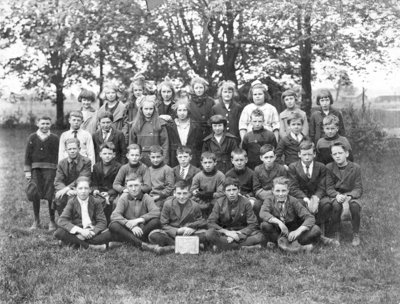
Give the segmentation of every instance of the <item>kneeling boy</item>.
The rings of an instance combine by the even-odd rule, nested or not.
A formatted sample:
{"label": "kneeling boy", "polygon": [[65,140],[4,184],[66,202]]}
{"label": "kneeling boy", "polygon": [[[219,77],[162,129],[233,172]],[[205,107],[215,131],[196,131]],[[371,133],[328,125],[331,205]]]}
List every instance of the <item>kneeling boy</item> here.
{"label": "kneeling boy", "polygon": [[163,246],[168,246],[173,252],[175,241],[175,237],[179,235],[188,236],[198,236],[201,244],[205,242],[205,234],[207,226],[207,221],[203,219],[201,210],[198,204],[190,198],[191,194],[189,185],[183,181],[178,181],[175,185],[174,196],[168,199],[165,203],[161,213],[161,220],[162,230],[154,230],[150,233],[149,238],[150,242]]}
{"label": "kneeling boy", "polygon": [[77,196],[70,199],[67,204],[58,221],[59,227],[54,234],[55,237],[68,245],[78,248],[80,247],[86,249],[94,245],[103,245],[101,249],[106,249],[106,245],[111,239],[111,234],[108,232],[100,233],[107,228],[106,220],[101,203],[97,202],[90,194],[90,180],[86,177],[79,177],[77,180],[76,192]]}
{"label": "kneeling boy", "polygon": [[313,249],[312,243],[319,240],[321,233],[320,228],[315,225],[315,219],[308,209],[295,198],[289,195],[289,179],[282,177],[274,178],[273,185],[273,196],[266,199],[261,207],[260,216],[262,220],[261,229],[269,241],[275,243],[290,243],[281,249],[292,247],[296,247],[300,250],[309,251]]}
{"label": "kneeling boy", "polygon": [[253,210],[252,205],[248,199],[239,195],[240,184],[238,179],[228,177],[225,182],[224,187],[225,195],[217,200],[208,219],[208,225],[209,229],[206,234],[206,238],[209,243],[215,245],[220,250],[227,250],[238,249],[241,247],[258,245],[264,240],[262,233],[257,229],[258,222]]}

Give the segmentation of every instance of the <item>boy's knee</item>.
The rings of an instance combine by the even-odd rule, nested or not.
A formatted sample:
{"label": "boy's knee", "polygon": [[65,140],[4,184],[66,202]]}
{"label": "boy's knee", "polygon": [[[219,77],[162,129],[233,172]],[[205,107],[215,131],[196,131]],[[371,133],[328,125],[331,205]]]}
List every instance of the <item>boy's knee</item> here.
{"label": "boy's knee", "polygon": [[274,230],[274,226],[271,224],[267,222],[262,222],[260,225],[261,232],[262,231],[268,233],[273,232]]}
{"label": "boy's knee", "polygon": [[62,228],[57,228],[57,229],[53,234],[54,237],[58,239],[62,239],[67,231],[66,231]]}

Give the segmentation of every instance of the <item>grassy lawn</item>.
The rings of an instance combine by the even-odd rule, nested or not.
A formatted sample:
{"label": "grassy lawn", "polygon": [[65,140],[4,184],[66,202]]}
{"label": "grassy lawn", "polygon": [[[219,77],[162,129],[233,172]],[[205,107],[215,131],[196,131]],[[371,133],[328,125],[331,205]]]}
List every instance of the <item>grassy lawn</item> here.
{"label": "grassy lawn", "polygon": [[[58,247],[57,242],[45,229],[31,234],[27,229],[32,223],[32,212],[24,194],[23,161],[27,131],[0,130],[0,251],[0,303],[7,303],[309,303],[400,303],[400,200],[400,157],[388,159],[379,164],[362,163],[365,192],[363,202],[361,233],[362,245],[354,249],[349,242],[348,226],[342,233],[345,240],[339,249],[318,247],[311,255],[290,255],[277,251],[262,250],[251,252],[202,253],[197,256],[180,256],[172,254],[160,257],[125,246],[104,252],[88,251],[77,251]],[[42,203],[41,217],[44,224],[48,222],[47,207]]]}

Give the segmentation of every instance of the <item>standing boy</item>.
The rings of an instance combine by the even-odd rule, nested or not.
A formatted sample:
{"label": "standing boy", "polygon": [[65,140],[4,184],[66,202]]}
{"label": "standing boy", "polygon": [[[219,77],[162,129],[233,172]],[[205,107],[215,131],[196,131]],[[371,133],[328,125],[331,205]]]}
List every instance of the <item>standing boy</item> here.
{"label": "standing boy", "polygon": [[264,128],[264,113],[259,109],[255,109],[251,114],[250,118],[251,120],[252,130],[248,132],[244,135],[242,143],[242,147],[247,153],[249,161],[247,165],[254,171],[254,168],[262,163],[259,156],[260,150],[261,147],[266,144],[270,144],[276,148],[277,144],[276,138],[273,132]]}
{"label": "standing boy", "polygon": [[209,229],[206,234],[207,241],[215,246],[220,250],[225,250],[238,249],[241,247],[259,245],[264,239],[262,234],[257,227],[258,223],[250,202],[247,198],[239,195],[239,180],[235,178],[227,178],[224,184],[224,195],[217,200],[208,219],[208,225]]}
{"label": "standing boy", "polygon": [[203,217],[207,218],[211,211],[216,199],[224,195],[223,190],[223,186],[225,179],[224,174],[220,171],[216,169],[216,157],[214,153],[208,152],[203,152],[201,156],[201,160],[202,170],[194,176],[190,190],[193,194],[194,198],[199,204],[201,209],[202,209]]}
{"label": "standing boy", "polygon": [[83,121],[83,117],[82,112],[78,111],[74,111],[69,114],[69,118],[70,130],[66,131],[61,134],[60,141],[58,156],[58,160],[60,161],[68,156],[68,154],[65,148],[65,142],[67,139],[74,138],[78,139],[80,143],[80,154],[90,159],[92,166],[95,162],[95,155],[93,142],[91,134],[87,131],[80,128]]}
{"label": "standing boy", "polygon": [[54,180],[56,173],[58,160],[59,138],[50,132],[51,122],[51,118],[47,116],[43,116],[37,121],[38,130],[34,133],[30,134],[26,148],[25,157],[24,170],[26,179],[32,183],[34,183],[37,188],[39,195],[36,199],[32,201],[34,214],[34,221],[30,229],[32,230],[40,228],[40,199],[42,198],[47,200],[48,204],[50,219],[48,230],[53,232],[56,228],[54,211],[51,207],[54,191]]}
{"label": "standing boy", "polygon": [[326,188],[327,194],[332,200],[332,214],[333,230],[335,234],[335,239],[339,242],[339,234],[340,222],[342,213],[350,213],[353,230],[353,235],[352,246],[360,246],[360,239],[359,235],[361,203],[360,200],[363,191],[361,175],[361,169],[359,165],[347,160],[349,153],[346,146],[342,143],[334,143],[331,148],[332,155],[334,162],[327,164]]}
{"label": "standing boy", "polygon": [[121,166],[122,165],[115,160],[115,145],[111,142],[106,142],[101,145],[99,149],[100,161],[96,163],[93,167],[92,179],[93,193],[94,196],[100,196],[102,200],[103,204],[104,212],[107,220],[107,224],[111,223],[110,222],[110,216],[112,212],[113,208],[113,203],[115,199],[118,195],[118,193],[113,187],[113,183],[118,172]]}
{"label": "standing boy", "polygon": [[168,251],[174,251],[175,237],[180,235],[187,236],[198,236],[200,243],[205,243],[205,234],[207,226],[207,221],[203,219],[201,210],[198,204],[190,198],[190,187],[185,181],[178,181],[175,185],[174,196],[167,199],[163,207],[160,220],[161,220],[162,230],[154,230],[150,233],[149,238],[150,242],[157,244],[162,247],[166,246]]}
{"label": "standing boy", "polygon": [[76,195],[76,182],[78,177],[85,176],[89,178],[91,177],[91,162],[88,158],[81,155],[80,153],[80,141],[76,138],[70,138],[65,141],[65,147],[68,157],[65,158],[59,161],[54,182],[55,189],[56,191],[54,203],[56,210],[60,216],[65,207],[69,198]]}
{"label": "standing boy", "polygon": [[192,151],[189,147],[185,146],[181,146],[176,150],[177,158],[179,165],[178,165],[173,168],[175,182],[183,180],[184,181],[190,186],[191,186],[194,175],[201,171],[199,169],[191,164],[192,155]]}
{"label": "standing boy", "polygon": [[353,157],[351,151],[351,146],[347,138],[343,136],[339,135],[339,118],[333,115],[329,115],[323,118],[323,124],[324,136],[318,140],[316,146],[317,156],[317,160],[321,162],[325,165],[333,161],[331,153],[331,146],[335,143],[339,142],[346,146],[347,151],[349,151],[349,159],[353,161]]}
{"label": "standing boy", "polygon": [[315,218],[297,199],[289,195],[289,180],[285,177],[279,177],[273,180],[273,196],[267,198],[262,205],[260,213],[260,218],[262,219],[261,228],[269,242],[277,243],[284,250],[290,250],[290,249],[310,252],[313,248],[312,243],[319,240],[321,233],[320,228],[315,225]]}
{"label": "standing boy", "polygon": [[96,132],[92,136],[96,158],[96,162],[100,161],[99,149],[102,144],[106,142],[113,142],[115,149],[115,160],[121,164],[127,163],[125,157],[126,153],[126,149],[125,138],[122,132],[112,127],[113,120],[113,116],[110,112],[106,111],[101,113],[98,115],[100,129]]}
{"label": "standing boy", "polygon": [[278,164],[275,162],[276,158],[274,146],[268,144],[261,147],[260,152],[260,158],[263,163],[255,168],[253,180],[253,190],[257,199],[264,201],[268,197],[272,195],[273,180],[277,177],[283,176],[287,177],[287,173],[283,165]]}
{"label": "standing boy", "polygon": [[86,177],[79,177],[76,182],[76,193],[77,195],[69,200],[58,221],[59,227],[54,234],[54,236],[65,244],[78,248],[80,247],[86,249],[92,247],[105,250],[107,242],[111,241],[111,235],[109,231],[102,233],[107,227],[106,219],[103,210],[101,203],[95,200],[90,194],[90,179]]}
{"label": "standing boy", "polygon": [[304,123],[301,133],[308,137],[309,132],[309,128],[306,113],[299,108],[297,104],[297,95],[295,91],[290,89],[283,92],[281,98],[282,103],[286,106],[286,109],[279,114],[280,118],[280,138],[284,138],[286,136],[290,133],[288,120],[290,116],[294,113],[300,114],[303,119]]}

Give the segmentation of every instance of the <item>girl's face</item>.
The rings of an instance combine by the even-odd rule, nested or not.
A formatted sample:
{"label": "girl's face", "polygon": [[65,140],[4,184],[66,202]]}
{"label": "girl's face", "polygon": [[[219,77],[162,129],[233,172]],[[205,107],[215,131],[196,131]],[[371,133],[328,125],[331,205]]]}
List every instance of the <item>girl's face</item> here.
{"label": "girl's face", "polygon": [[91,100],[84,98],[81,99],[82,106],[84,109],[88,109],[91,108],[91,102],[92,104]]}
{"label": "girl's face", "polygon": [[145,118],[147,120],[151,119],[153,115],[154,111],[154,104],[151,102],[144,102],[142,106],[142,111]]}
{"label": "girl's face", "polygon": [[223,88],[221,94],[222,100],[227,103],[231,101],[233,98],[233,94],[234,94],[232,89],[227,88]]}
{"label": "girl's face", "polygon": [[295,97],[293,96],[287,96],[284,98],[284,102],[288,110],[289,109],[293,109],[295,107],[296,101]]}
{"label": "girl's face", "polygon": [[170,101],[170,100],[172,97],[173,93],[171,88],[167,86],[163,86],[161,89],[161,96],[164,102],[165,101]]}
{"label": "girl's face", "polygon": [[133,95],[137,98],[141,97],[143,94],[143,87],[135,85],[133,87]]}
{"label": "girl's face", "polygon": [[212,124],[212,129],[214,133],[214,135],[219,136],[223,134],[224,129],[224,125],[223,123],[220,123],[216,124]]}
{"label": "girl's face", "polygon": [[259,105],[263,105],[265,102],[265,97],[263,89],[259,88],[255,88],[252,95],[254,104]]}
{"label": "girl's face", "polygon": [[193,87],[193,90],[196,96],[202,96],[205,92],[205,88],[203,84],[199,83],[195,83]]}
{"label": "girl's face", "polygon": [[330,107],[330,98],[328,97],[321,97],[319,101],[322,109],[325,111],[328,111]]}
{"label": "girl's face", "polygon": [[188,110],[186,106],[187,105],[180,104],[182,105],[179,105],[176,111],[177,111],[177,116],[179,120],[186,120],[188,116]]}
{"label": "girl's face", "polygon": [[110,102],[114,102],[117,98],[117,94],[113,89],[107,88],[105,90],[105,95],[106,99]]}

